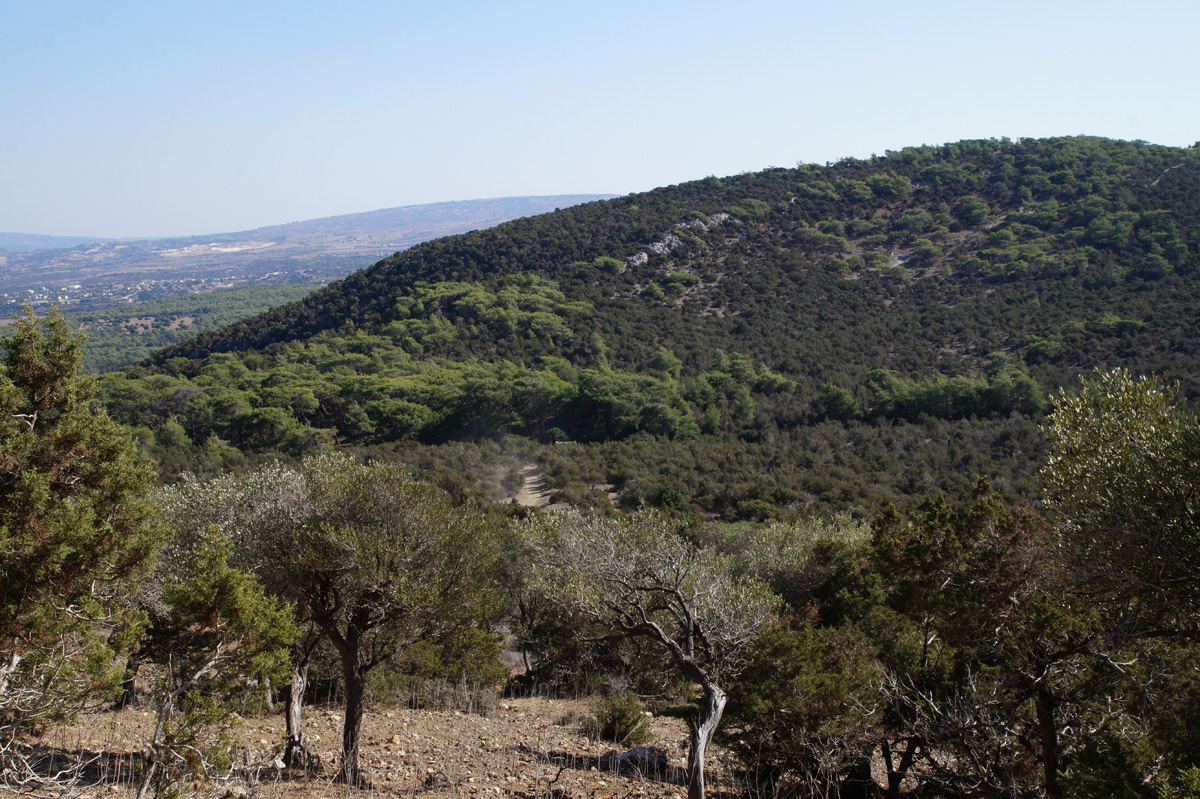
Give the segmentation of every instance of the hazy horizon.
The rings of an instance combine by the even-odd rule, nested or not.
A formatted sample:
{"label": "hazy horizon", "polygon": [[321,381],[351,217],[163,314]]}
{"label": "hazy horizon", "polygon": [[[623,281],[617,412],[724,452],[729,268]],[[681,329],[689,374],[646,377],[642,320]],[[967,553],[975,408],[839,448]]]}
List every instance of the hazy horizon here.
{"label": "hazy horizon", "polygon": [[613,3],[595,7],[530,2],[496,5],[470,1],[432,6],[370,0],[336,7],[314,2],[246,5],[216,0],[193,8],[146,2],[25,4],[8,9],[0,95],[9,122],[0,133],[0,229],[28,234],[120,239],[205,235],[381,209],[479,198],[635,192],[694,179],[966,139],[1086,134],[1185,147],[1200,138],[1200,108],[1186,100],[1186,87],[1200,85],[1200,61],[1191,56],[1200,3],[1152,0],[1136,8],[1116,2],[974,4],[865,2],[843,5],[752,1],[736,6],[712,2]]}
{"label": "hazy horizon", "polygon": [[[595,193],[569,193],[546,195],[516,195],[508,197],[486,197],[412,204],[365,210],[305,219],[296,219],[283,222],[270,222],[252,227],[235,230],[214,230],[151,236],[93,236],[66,234],[42,234],[23,231],[0,231],[0,241],[7,237],[27,237],[31,238],[75,240],[79,243],[183,239],[215,235],[228,235],[253,232],[257,230],[355,216],[408,209],[427,208],[444,205],[482,203],[508,200],[574,198],[585,197],[597,199],[613,198],[621,195],[599,192]],[[0,243],[0,249],[6,248]]]}

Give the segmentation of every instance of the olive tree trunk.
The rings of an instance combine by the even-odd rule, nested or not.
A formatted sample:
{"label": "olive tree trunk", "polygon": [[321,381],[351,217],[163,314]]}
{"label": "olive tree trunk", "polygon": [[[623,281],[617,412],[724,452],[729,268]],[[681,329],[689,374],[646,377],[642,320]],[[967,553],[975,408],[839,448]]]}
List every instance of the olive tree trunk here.
{"label": "olive tree trunk", "polygon": [[705,762],[707,749],[712,740],[723,714],[727,699],[726,693],[714,683],[705,681],[702,685],[703,694],[700,713],[691,730],[688,764],[688,799],[704,799],[706,787],[705,780]]}
{"label": "olive tree trunk", "polygon": [[137,705],[137,678],[141,663],[141,651],[136,651],[128,657],[125,676],[123,681],[121,694],[114,703],[114,709],[119,710]]}
{"label": "olive tree trunk", "polygon": [[291,683],[286,693],[285,719],[286,723],[287,742],[283,760],[288,768],[302,768],[307,772],[309,768],[318,764],[319,760],[316,754],[309,751],[303,736],[302,715],[309,668],[309,662],[306,657],[303,662],[293,664]]}
{"label": "olive tree trunk", "polygon": [[360,770],[358,761],[361,726],[364,711],[365,671],[360,668],[356,656],[351,659],[343,659],[343,678],[345,686],[345,712],[342,741],[342,760],[339,771],[338,781],[353,787],[367,787],[367,780]]}

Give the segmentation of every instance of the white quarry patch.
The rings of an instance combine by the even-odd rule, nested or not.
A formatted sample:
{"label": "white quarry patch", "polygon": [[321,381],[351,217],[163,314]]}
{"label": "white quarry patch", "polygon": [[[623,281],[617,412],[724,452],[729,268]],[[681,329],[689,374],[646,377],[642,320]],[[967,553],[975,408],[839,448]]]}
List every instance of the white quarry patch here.
{"label": "white quarry patch", "polygon": [[234,253],[261,250],[274,246],[274,242],[243,242],[234,244],[218,243],[194,244],[184,247],[156,251],[158,255],[165,257],[180,257],[202,255],[208,253]]}

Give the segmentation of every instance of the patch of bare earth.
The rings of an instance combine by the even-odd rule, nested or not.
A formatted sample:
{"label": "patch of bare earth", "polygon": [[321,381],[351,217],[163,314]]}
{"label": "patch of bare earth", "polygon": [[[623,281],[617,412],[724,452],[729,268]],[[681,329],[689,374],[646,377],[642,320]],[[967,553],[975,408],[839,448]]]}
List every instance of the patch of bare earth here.
{"label": "patch of bare earth", "polygon": [[[244,743],[238,761],[243,775],[196,787],[196,793],[209,796],[320,799],[338,797],[420,797],[452,799],[499,797],[574,799],[666,799],[686,796],[684,769],[686,763],[687,727],[681,719],[648,717],[653,736],[647,746],[662,749],[666,757],[666,772],[647,775],[617,768],[614,755],[626,748],[583,735],[580,724],[591,708],[586,700],[519,699],[502,702],[492,716],[469,715],[456,711],[421,711],[376,707],[364,717],[359,762],[372,783],[369,788],[351,789],[332,781],[340,754],[341,716],[337,708],[309,708],[305,719],[305,736],[323,763],[320,773],[308,776],[280,771],[274,765],[282,750],[285,728],[281,714],[245,719],[239,731]],[[152,732],[153,714],[142,708],[90,715],[72,726],[53,729],[38,742],[43,746],[102,758],[108,776],[81,784],[70,793],[78,797],[125,799],[137,793],[133,778],[139,753]],[[725,752],[710,750],[708,785],[712,796],[737,792],[739,787]]]}
{"label": "patch of bare earth", "polygon": [[550,487],[545,482],[542,470],[537,464],[528,463],[523,466],[522,471],[524,481],[521,488],[513,498],[519,505],[527,507],[543,507],[549,504]]}

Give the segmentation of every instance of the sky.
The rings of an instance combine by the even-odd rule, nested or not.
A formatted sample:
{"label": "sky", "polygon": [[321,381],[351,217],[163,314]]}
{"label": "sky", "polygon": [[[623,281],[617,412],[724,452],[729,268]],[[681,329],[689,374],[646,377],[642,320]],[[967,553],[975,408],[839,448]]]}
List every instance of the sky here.
{"label": "sky", "polygon": [[1200,139],[1200,3],[1195,0],[985,2],[820,2],[608,0],[604,3],[491,1],[189,2],[13,2],[0,4],[0,231],[65,236],[158,237],[224,232],[404,205],[516,195],[635,192],[695,179],[967,139],[1088,134],[1186,147]]}

